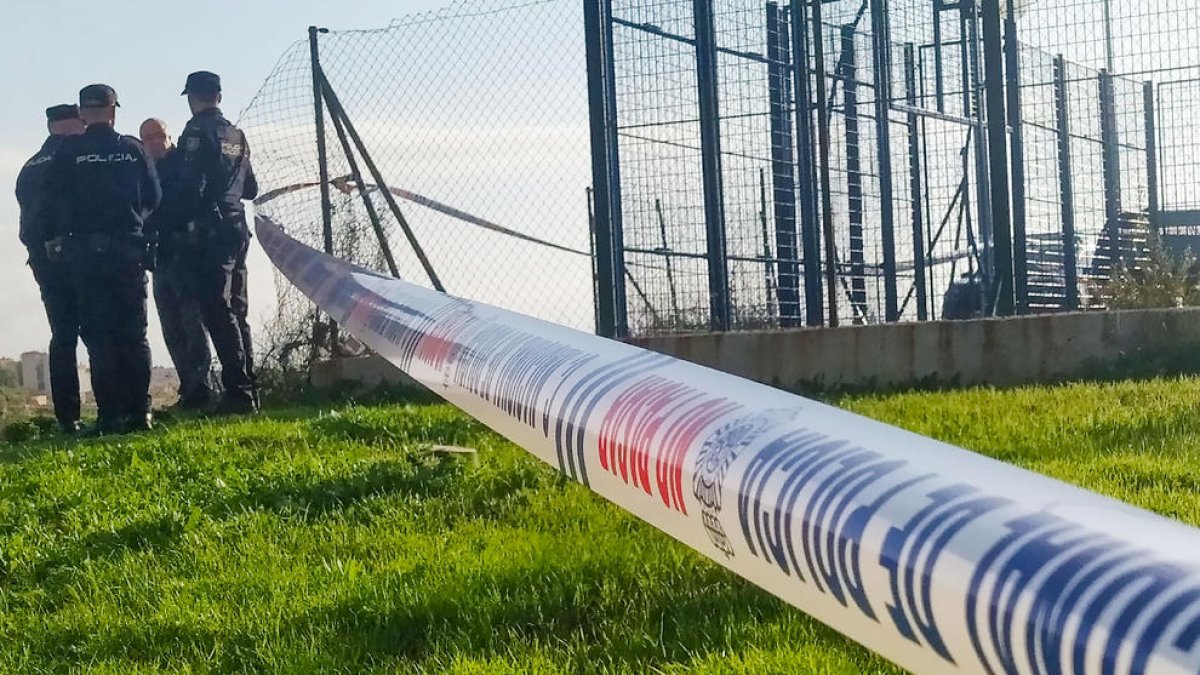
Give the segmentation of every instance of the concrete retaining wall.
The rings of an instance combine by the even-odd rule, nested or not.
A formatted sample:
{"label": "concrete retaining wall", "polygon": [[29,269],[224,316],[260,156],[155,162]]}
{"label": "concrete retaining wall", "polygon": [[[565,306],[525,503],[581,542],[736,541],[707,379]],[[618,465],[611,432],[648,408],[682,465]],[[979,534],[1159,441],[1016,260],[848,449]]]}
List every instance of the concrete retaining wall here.
{"label": "concrete retaining wall", "polygon": [[[814,384],[829,386],[903,386],[932,381],[967,385],[990,384],[1002,386],[1059,380],[1082,374],[1089,366],[1114,360],[1128,354],[1168,349],[1191,343],[1200,344],[1200,309],[1099,312],[960,322],[918,323],[824,329],[674,336],[632,340],[639,346],[771,385],[791,389]],[[380,385],[420,386],[382,358],[370,356],[314,364],[310,373],[313,384],[321,388],[356,383],[368,388]]]}
{"label": "concrete retaining wall", "polygon": [[316,388],[325,389],[344,386],[360,386],[366,390],[382,386],[394,386],[419,388],[423,387],[384,358],[372,355],[363,357],[345,358],[314,363],[309,370],[310,383]]}
{"label": "concrete retaining wall", "polygon": [[768,384],[790,388],[816,383],[828,386],[903,385],[932,381],[1003,386],[1055,380],[1079,375],[1096,362],[1109,362],[1126,354],[1166,349],[1200,341],[1200,309],[1188,309],[1069,314],[960,322],[918,323],[824,329],[674,336],[639,339],[632,342],[649,349]]}

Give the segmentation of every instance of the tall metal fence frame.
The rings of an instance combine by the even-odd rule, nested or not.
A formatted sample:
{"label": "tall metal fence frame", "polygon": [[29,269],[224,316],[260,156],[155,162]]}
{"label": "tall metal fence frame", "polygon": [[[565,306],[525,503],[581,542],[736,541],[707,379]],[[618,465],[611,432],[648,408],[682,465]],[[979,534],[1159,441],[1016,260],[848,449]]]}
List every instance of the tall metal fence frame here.
{"label": "tall metal fence frame", "polygon": [[[1174,251],[1200,247],[1200,124],[1191,109],[1200,99],[1200,31],[1200,11],[1173,0],[1154,10],[1125,0],[543,0],[508,5],[499,0],[478,11],[464,3],[371,32],[309,30],[309,41],[295,46],[249,110],[270,142],[278,182],[306,190],[269,206],[329,251],[369,256],[366,267],[422,278],[466,296],[522,289],[512,308],[586,326],[589,258],[596,333],[613,338],[660,334],[808,328],[1104,309],[1113,276],[1147,263],[1154,236]],[[536,118],[549,108],[568,131],[570,150],[528,133],[545,155],[523,157],[524,168],[571,165],[568,172],[537,176],[540,205],[517,199],[503,175],[478,190],[439,180],[455,160],[443,161],[440,143],[460,144],[496,164],[487,112],[459,118],[443,127],[393,130],[397,120],[436,120],[469,102],[508,100],[513,90],[535,94],[510,107],[507,121],[540,133]],[[522,80],[522,63],[497,60],[453,26],[493,32],[492,18],[511,27],[497,36],[512,49],[531,31],[557,35],[553,53],[528,49],[525,56],[561,56],[562,72]],[[1183,25],[1164,61],[1128,40],[1159,34],[1174,21]],[[316,319],[312,347],[338,352],[337,325]],[[388,113],[400,81],[427,93],[399,113]],[[438,63],[437,50],[405,51],[404,45],[441,40],[460,61]],[[503,240],[517,265],[492,255],[455,256],[458,249],[494,247]],[[367,57],[388,74],[383,87],[355,69]],[[539,276],[526,254],[565,255]],[[570,276],[570,285],[547,304],[541,291]],[[469,263],[490,275],[486,287],[467,280]],[[479,84],[482,71],[508,88]],[[1113,11],[1129,24],[1113,35]],[[448,242],[445,227],[486,229],[465,230]],[[429,56],[423,68],[397,67]],[[416,211],[411,227],[400,205]]]}
{"label": "tall metal fence frame", "polygon": [[[1027,312],[1070,311],[1101,304],[1086,290],[1121,266],[1135,266],[1144,258],[1149,225],[1191,233],[1200,222],[1195,208],[1165,210],[1159,163],[1164,149],[1156,114],[1169,91],[1197,81],[1141,82],[1071,64],[1062,54],[1023,45],[1014,4],[993,0],[931,0],[935,39],[929,44],[897,38],[895,5],[903,5],[899,21],[909,20],[905,0],[864,0],[856,14],[840,25],[827,20],[833,0],[761,2],[766,49],[756,52],[720,42],[713,17],[733,12],[723,0],[659,2],[652,20],[630,16],[648,13],[642,3],[626,0],[584,0],[593,160],[598,333],[615,338],[651,332],[723,331],[943,318],[935,289],[931,268],[948,262],[936,252],[956,209],[967,211],[967,241],[951,254],[951,285],[962,261],[977,316],[1007,316]],[[636,108],[640,95],[628,82],[649,86],[623,58],[617,37],[637,33],[638,49],[656,56],[651,40],[683,46],[694,62],[686,105],[695,105],[695,120],[678,115],[661,125],[698,125],[689,137],[703,197],[704,250],[681,250],[669,243],[661,198],[629,197],[631,186],[629,148],[644,139],[630,131],[654,125],[630,124],[624,106]],[[770,105],[771,133],[770,184],[762,186],[763,247],[755,256],[731,250],[728,221],[730,173],[721,164],[737,154],[722,146],[729,136],[720,79],[734,61],[761,65]],[[666,265],[669,294],[659,301],[678,317],[679,266],[702,261],[707,293],[706,317],[669,326],[631,325],[630,310],[638,307],[626,294],[627,264],[647,256]],[[931,208],[923,134],[928,123],[960,126],[963,133],[961,185],[942,213]],[[1104,224],[1085,241],[1077,230],[1081,185],[1072,163],[1099,148]],[[729,269],[740,261],[764,269],[767,319],[762,326],[739,315]],[[630,242],[631,220],[655,220],[663,232],[661,246]],[[1056,210],[1057,230],[1029,231],[1030,208]],[[873,199],[869,233],[877,242],[876,261],[864,260],[864,199]],[[947,50],[955,50],[962,83],[958,91],[946,91]],[[834,197],[849,202],[845,235],[834,231]],[[1095,100],[1072,112],[1077,87],[1094,87]],[[940,36],[946,14],[960,17],[958,39]],[[1139,208],[1129,209],[1130,182],[1147,193]],[[1030,169],[1057,172],[1036,186],[1026,174]],[[1057,195],[1029,195],[1031,186],[1040,190],[1053,181],[1060,187]],[[1123,184],[1122,165],[1136,164],[1137,178]],[[880,310],[869,311],[868,285]],[[658,146],[684,145],[662,136]],[[831,44],[839,47],[836,62],[830,63]]]}

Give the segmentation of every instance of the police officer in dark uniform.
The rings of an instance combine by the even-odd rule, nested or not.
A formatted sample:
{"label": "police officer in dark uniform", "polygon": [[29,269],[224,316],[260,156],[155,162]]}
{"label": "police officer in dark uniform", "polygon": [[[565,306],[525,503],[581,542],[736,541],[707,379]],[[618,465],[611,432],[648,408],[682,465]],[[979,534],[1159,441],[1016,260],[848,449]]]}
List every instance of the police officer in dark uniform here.
{"label": "police officer in dark uniform", "polygon": [[[160,214],[151,217],[158,239],[156,267],[152,287],[165,342],[180,379],[179,407],[184,410],[198,410],[206,408],[212,402],[212,358],[198,297],[195,292],[197,265],[185,229],[161,222]],[[182,171],[183,154],[173,145],[165,121],[149,118],[140,126],[139,133],[148,158],[154,165],[164,192],[169,191]]]}
{"label": "police officer in dark uniform", "polygon": [[50,382],[56,417],[63,433],[73,434],[79,432],[81,408],[77,356],[80,327],[80,320],[69,269],[60,263],[51,263],[44,247],[47,214],[42,198],[49,177],[51,162],[68,137],[82,134],[85,128],[77,106],[64,104],[51,107],[46,112],[50,135],[41,148],[24,166],[18,176],[15,192],[21,209],[19,237],[28,250],[28,262],[39,287],[51,329],[51,341],[49,349]]}
{"label": "police officer in dark uniform", "polygon": [[221,79],[214,73],[203,71],[189,74],[184,92],[193,115],[179,139],[179,147],[183,155],[182,171],[166,193],[159,218],[165,227],[181,227],[193,243],[195,258],[199,267],[197,288],[205,323],[221,364],[224,395],[219,411],[231,414],[254,413],[258,408],[251,335],[248,323],[248,276],[246,264],[250,235],[242,201],[256,198],[258,187],[251,165],[249,146],[243,132],[225,119],[218,107],[221,101]]}
{"label": "police officer in dark uniform", "polygon": [[46,247],[50,259],[64,259],[73,271],[84,339],[90,355],[95,396],[99,410],[98,434],[115,434],[152,428],[150,395],[151,355],[147,337],[147,269],[151,266],[153,233],[145,231],[146,218],[159,204],[161,193],[155,170],[147,160],[139,140],[118,134],[114,129],[117,95],[111,87],[97,84],[80,91],[80,113],[87,126],[85,133],[69,140],[52,161],[49,185],[44,197],[56,216],[50,219]]}

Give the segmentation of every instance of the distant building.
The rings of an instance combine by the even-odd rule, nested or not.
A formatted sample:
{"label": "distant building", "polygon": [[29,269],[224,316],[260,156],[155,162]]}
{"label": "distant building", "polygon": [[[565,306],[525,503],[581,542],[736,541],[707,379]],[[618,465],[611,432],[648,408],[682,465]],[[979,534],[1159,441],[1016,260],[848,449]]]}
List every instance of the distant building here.
{"label": "distant building", "polygon": [[24,392],[33,395],[48,395],[51,391],[49,376],[49,358],[47,354],[39,352],[28,352],[21,355],[21,385]]}
{"label": "distant building", "polygon": [[[29,352],[22,355],[20,361],[21,390],[32,397],[44,397],[48,399],[52,393],[48,354],[40,352]],[[151,390],[155,395],[156,400],[169,400],[178,390],[180,383],[177,372],[174,368],[154,367],[151,372]],[[82,400],[86,402],[93,401],[90,369],[85,360],[78,366]],[[32,404],[39,405],[35,400]]]}
{"label": "distant building", "polygon": [[[21,390],[31,395],[42,395],[49,396],[53,393],[51,385],[48,354],[41,352],[29,352],[21,355],[20,364]],[[90,370],[86,362],[81,362],[78,367],[81,391],[81,395],[86,399],[92,391]]]}

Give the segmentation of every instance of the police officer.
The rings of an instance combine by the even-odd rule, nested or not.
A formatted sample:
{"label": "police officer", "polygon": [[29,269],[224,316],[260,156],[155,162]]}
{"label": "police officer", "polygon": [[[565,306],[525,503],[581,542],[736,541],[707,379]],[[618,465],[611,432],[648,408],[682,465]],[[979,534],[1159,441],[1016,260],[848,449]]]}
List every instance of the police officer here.
{"label": "police officer", "polygon": [[[154,215],[153,220],[158,239],[156,267],[153,278],[153,292],[166,345],[180,378],[179,407],[185,410],[198,410],[208,407],[213,397],[211,377],[212,357],[195,288],[196,284],[194,257],[187,250],[192,247],[183,228],[162,222],[160,217]],[[182,155],[172,142],[166,123],[158,119],[147,119],[141,126],[139,132],[148,158],[154,165],[164,192],[169,191],[182,170]]]}
{"label": "police officer", "polygon": [[41,148],[21,169],[16,184],[16,194],[21,210],[19,235],[28,252],[28,262],[39,287],[51,329],[51,341],[49,349],[50,382],[56,418],[63,433],[72,434],[79,432],[81,409],[77,359],[76,355],[80,331],[79,316],[69,271],[63,264],[50,262],[44,246],[47,213],[42,204],[42,195],[46,188],[51,162],[68,137],[82,134],[85,128],[77,106],[64,104],[51,107],[46,112],[50,135]]}
{"label": "police officer", "polygon": [[193,116],[178,140],[183,156],[182,169],[165,196],[160,218],[166,227],[181,227],[195,243],[194,255],[199,267],[197,290],[205,323],[221,364],[224,395],[219,411],[230,414],[252,413],[258,410],[251,336],[248,320],[247,258],[250,236],[242,201],[256,198],[258,188],[251,165],[249,146],[243,132],[225,119],[218,107],[222,99],[220,78],[215,73],[200,71],[188,76],[184,92]]}
{"label": "police officer", "polygon": [[51,259],[65,259],[73,271],[82,320],[83,337],[90,356],[95,396],[99,410],[98,433],[112,434],[149,429],[152,425],[150,396],[151,356],[147,336],[147,280],[152,234],[145,231],[146,216],[159,204],[161,193],[157,177],[138,140],[114,131],[117,95],[110,86],[99,84],[82,88],[79,99],[80,113],[88,128],[83,135],[70,139],[52,160],[49,186],[43,198],[54,208],[45,246]]}

